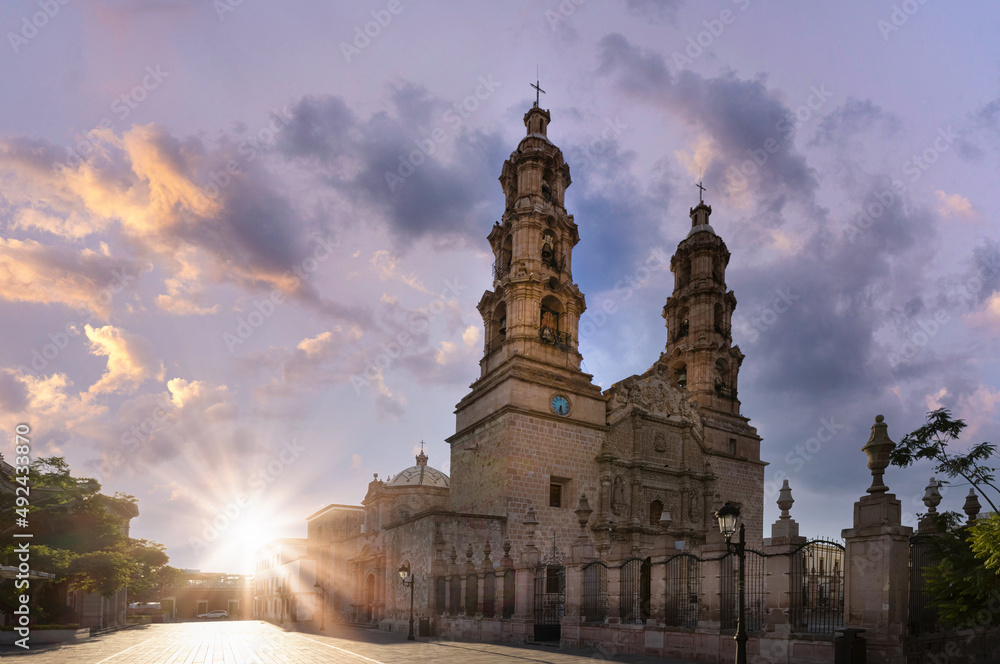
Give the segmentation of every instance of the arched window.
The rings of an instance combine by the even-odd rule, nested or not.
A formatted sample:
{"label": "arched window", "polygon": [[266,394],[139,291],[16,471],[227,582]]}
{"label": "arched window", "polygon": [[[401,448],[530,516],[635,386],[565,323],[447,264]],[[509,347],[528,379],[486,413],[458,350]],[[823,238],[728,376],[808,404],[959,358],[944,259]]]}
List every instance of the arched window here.
{"label": "arched window", "polygon": [[547,296],[542,300],[540,310],[540,337],[542,341],[552,344],[563,344],[567,343],[565,336],[562,332],[561,327],[563,311],[563,306],[561,302],[553,296]]}
{"label": "arched window", "polygon": [[653,526],[659,525],[659,521],[663,513],[663,503],[659,500],[654,500],[650,503],[649,512],[649,524]]}
{"label": "arched window", "polygon": [[490,330],[489,349],[494,350],[502,344],[506,337],[507,328],[506,315],[506,303],[500,302],[493,311],[492,319],[490,323]]}
{"label": "arched window", "polygon": [[680,309],[678,312],[676,322],[677,322],[676,331],[674,335],[674,341],[676,341],[687,336],[689,331],[688,309],[686,307]]}
{"label": "arched window", "polygon": [[673,370],[673,380],[674,386],[682,389],[686,389],[687,382],[686,363],[681,362],[674,365]]}

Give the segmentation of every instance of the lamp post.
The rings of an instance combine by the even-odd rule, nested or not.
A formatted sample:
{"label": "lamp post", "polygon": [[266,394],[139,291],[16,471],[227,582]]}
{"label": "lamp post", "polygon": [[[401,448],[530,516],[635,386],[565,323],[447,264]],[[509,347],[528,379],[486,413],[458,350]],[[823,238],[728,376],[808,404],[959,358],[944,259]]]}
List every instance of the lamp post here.
{"label": "lamp post", "polygon": [[409,586],[410,590],[410,602],[409,625],[409,630],[407,640],[415,640],[414,629],[414,578],[411,573],[408,561],[399,567],[398,572],[404,586]]}
{"label": "lamp post", "polygon": [[740,513],[739,508],[727,501],[724,506],[715,512],[715,517],[718,521],[721,533],[725,536],[728,550],[735,551],[739,561],[738,576],[738,613],[737,632],[735,638],[737,643],[736,664],[747,664],[747,654],[746,645],[748,638],[745,627],[745,526],[741,522],[739,526],[739,539],[736,545],[732,544],[731,539],[736,530],[736,523]]}
{"label": "lamp post", "polygon": [[319,611],[320,609],[320,630],[325,632],[325,589],[318,581],[314,584],[314,588],[320,600]]}

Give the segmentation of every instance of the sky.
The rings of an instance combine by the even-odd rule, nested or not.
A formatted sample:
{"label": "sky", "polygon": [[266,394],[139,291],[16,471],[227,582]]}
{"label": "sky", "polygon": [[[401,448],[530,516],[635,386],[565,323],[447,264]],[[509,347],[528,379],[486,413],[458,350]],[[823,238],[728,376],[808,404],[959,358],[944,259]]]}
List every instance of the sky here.
{"label": "sky", "polygon": [[[945,406],[969,424],[957,449],[1000,437],[1000,243],[998,237],[1000,138],[1000,8],[993,2],[847,0],[838,3],[648,0],[475,3],[387,0],[344,3],[253,0],[11,0],[0,9],[0,319],[0,421],[4,458],[13,459],[13,428],[28,423],[33,457],[63,455],[76,473],[140,500],[131,535],[163,542],[175,567],[251,572],[253,548],[275,536],[305,536],[305,517],[328,503],[359,504],[374,473],[383,478],[410,466],[422,440],[433,466],[447,472],[455,406],[478,376],[484,329],[475,304],[492,283],[488,231],[504,211],[499,169],[525,132],[521,117],[534,101],[536,72],[552,119],[548,134],[572,168],[565,204],[579,226],[573,276],[588,299],[579,342],[585,369],[603,389],[652,365],[667,341],[661,309],[674,284],[667,259],[687,232],[702,178],[713,225],[732,251],[726,282],[738,297],[732,335],[746,356],[738,382],[742,410],[764,439],[766,524],[777,518],[777,488],[788,478],[796,501],[792,513],[805,535],[839,537],[870,480],[862,449],[876,414],[883,413],[894,441],[922,424],[928,411]],[[924,464],[885,472],[911,526],[932,469]],[[960,510],[968,486],[945,487],[941,509]]]}

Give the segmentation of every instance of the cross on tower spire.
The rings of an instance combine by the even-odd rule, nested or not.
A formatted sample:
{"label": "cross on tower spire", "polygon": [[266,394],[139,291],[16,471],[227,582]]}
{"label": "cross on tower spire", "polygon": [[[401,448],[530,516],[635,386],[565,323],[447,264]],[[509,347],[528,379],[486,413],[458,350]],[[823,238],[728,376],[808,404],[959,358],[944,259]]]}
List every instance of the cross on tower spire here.
{"label": "cross on tower spire", "polygon": [[530,84],[530,87],[536,88],[536,101],[534,105],[535,107],[539,107],[540,97],[540,93],[545,93],[546,91],[540,88],[540,83],[537,77],[537,72],[536,75],[536,84]]}
{"label": "cross on tower spire", "polygon": [[699,181],[696,185],[696,187],[700,189],[699,196],[699,202],[702,203],[703,201],[703,194],[706,190],[706,189],[703,185],[701,180],[699,180]]}

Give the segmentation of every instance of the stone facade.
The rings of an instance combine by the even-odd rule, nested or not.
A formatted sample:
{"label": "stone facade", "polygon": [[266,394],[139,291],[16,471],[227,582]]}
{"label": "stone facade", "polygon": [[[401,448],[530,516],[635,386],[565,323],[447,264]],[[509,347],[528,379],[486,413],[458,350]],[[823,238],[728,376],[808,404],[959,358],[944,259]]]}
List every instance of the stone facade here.
{"label": "stone facade", "polygon": [[[580,240],[577,224],[563,205],[571,170],[548,136],[549,112],[535,106],[524,115],[526,135],[503,166],[500,178],[506,209],[487,237],[494,255],[493,286],[478,302],[485,332],[479,377],[456,407],[456,432],[451,438],[451,477],[431,468],[423,452],[413,466],[387,480],[373,479],[361,506],[332,505],[309,517],[308,554],[315,559],[327,619],[377,623],[386,629],[407,629],[410,591],[396,572],[404,564],[413,571],[415,617],[429,619],[432,630],[459,638],[520,641],[548,638],[579,645],[611,637],[580,617],[580,586],[587,563],[606,566],[609,589],[635,589],[636,617],[663,618],[662,601],[648,599],[652,586],[650,564],[663,564],[665,552],[714,555],[726,547],[712,515],[726,501],[740,506],[752,545],[762,543],[763,475],[759,436],[740,411],[736,389],[742,354],[729,334],[736,298],[724,283],[730,251],[708,223],[712,208],[702,203],[690,211],[691,230],[670,262],[675,284],[662,312],[668,329],[664,350],[646,372],[624,378],[603,392],[581,368],[578,327],[587,302],[572,277],[573,249]],[[616,649],[642,652],[659,637],[629,619],[618,624]],[[718,600],[699,609],[710,619],[719,620]],[[619,595],[610,593],[608,607],[619,613]]]}

